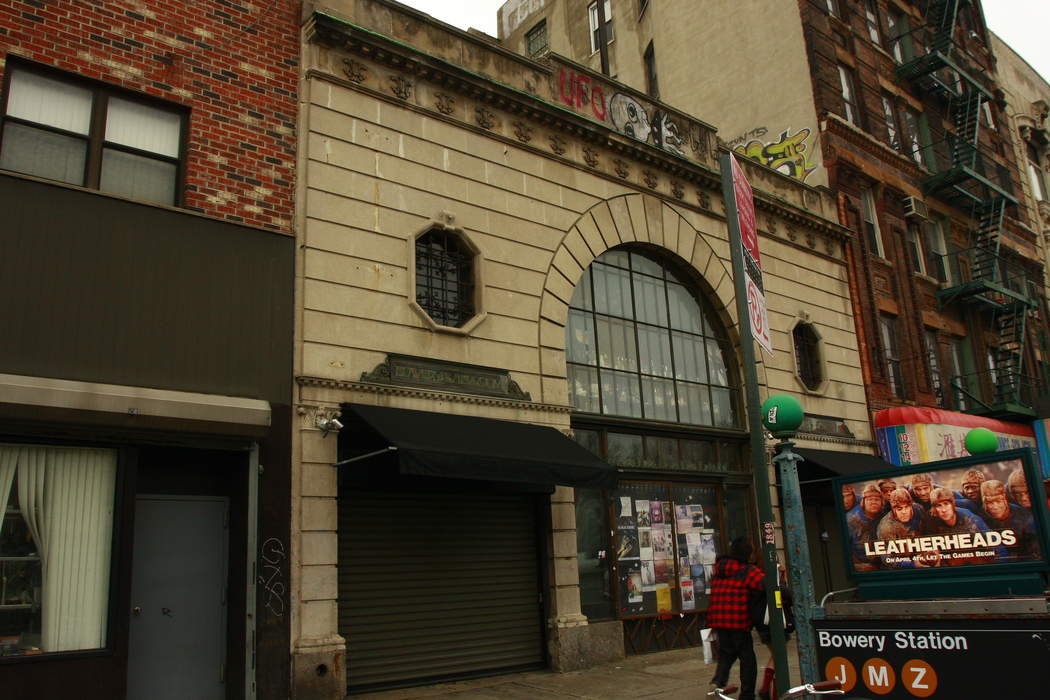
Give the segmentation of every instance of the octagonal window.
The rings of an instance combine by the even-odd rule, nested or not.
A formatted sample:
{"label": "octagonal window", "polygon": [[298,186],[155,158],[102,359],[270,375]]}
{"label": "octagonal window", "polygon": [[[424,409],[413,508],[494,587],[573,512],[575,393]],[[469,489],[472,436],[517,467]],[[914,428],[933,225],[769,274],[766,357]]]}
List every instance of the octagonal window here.
{"label": "octagonal window", "polygon": [[416,302],[437,325],[456,328],[463,327],[476,313],[475,290],[476,286],[475,253],[457,231],[440,228],[432,228],[419,236],[415,243],[415,274]]}

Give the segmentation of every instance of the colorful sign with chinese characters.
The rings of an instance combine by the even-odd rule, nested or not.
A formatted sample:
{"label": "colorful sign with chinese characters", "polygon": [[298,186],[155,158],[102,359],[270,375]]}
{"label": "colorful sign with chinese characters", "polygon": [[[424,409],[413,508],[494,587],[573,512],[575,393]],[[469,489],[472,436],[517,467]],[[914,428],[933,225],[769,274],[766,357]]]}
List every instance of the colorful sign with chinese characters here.
{"label": "colorful sign with chinese characters", "polygon": [[882,457],[890,463],[901,466],[970,456],[965,446],[965,436],[972,428],[985,427],[995,433],[999,441],[999,450],[1036,447],[1035,431],[1029,426],[938,409],[913,407],[898,407],[877,412],[875,418],[876,435]]}
{"label": "colorful sign with chinese characters", "polygon": [[1050,479],[1050,418],[1033,422],[1033,428],[1035,435],[1040,462],[1040,468],[1041,474],[1044,479]]}

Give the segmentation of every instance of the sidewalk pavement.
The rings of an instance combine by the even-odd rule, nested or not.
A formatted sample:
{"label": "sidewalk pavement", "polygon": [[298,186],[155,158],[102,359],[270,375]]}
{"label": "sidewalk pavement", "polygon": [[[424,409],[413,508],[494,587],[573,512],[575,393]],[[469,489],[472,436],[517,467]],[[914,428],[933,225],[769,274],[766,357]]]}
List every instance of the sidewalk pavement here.
{"label": "sidewalk pavement", "polygon": [[[440,700],[543,700],[561,698],[581,698],[594,699],[617,698],[673,697],[679,700],[700,700],[706,697],[715,668],[715,663],[704,664],[702,648],[694,648],[631,656],[621,661],[584,670],[565,673],[538,671],[483,678],[352,696],[356,700]],[[792,684],[799,684],[797,649],[793,640],[787,647]],[[759,668],[759,684],[769,655],[768,650],[755,637],[755,647]],[[730,683],[738,684],[739,662],[733,666]]]}

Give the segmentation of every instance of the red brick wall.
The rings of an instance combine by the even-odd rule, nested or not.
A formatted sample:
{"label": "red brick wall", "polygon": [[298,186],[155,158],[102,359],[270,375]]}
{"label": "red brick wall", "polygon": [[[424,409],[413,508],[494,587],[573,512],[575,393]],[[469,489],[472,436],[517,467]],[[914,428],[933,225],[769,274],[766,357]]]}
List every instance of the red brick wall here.
{"label": "red brick wall", "polygon": [[6,68],[7,56],[14,55],[153,95],[191,108],[182,206],[219,218],[291,232],[293,213],[299,43],[297,0],[0,0],[0,69]]}

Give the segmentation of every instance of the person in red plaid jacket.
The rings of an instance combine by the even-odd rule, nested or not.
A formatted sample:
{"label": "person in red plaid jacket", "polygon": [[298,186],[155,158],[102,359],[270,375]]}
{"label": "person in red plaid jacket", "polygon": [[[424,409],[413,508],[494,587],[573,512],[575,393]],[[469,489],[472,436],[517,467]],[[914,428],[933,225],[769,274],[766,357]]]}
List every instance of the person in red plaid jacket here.
{"label": "person in red plaid jacket", "polygon": [[740,659],[740,700],[754,700],[757,675],[757,664],[751,632],[753,625],[752,607],[749,603],[753,596],[759,595],[764,589],[764,572],[750,562],[753,551],[751,544],[742,536],[731,541],[729,554],[718,557],[714,565],[706,625],[716,631],[719,647],[717,670],[711,683],[722,689],[728,682],[730,670],[736,659]]}

